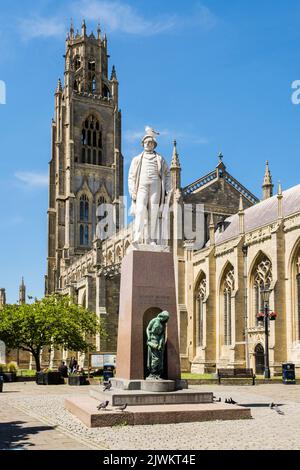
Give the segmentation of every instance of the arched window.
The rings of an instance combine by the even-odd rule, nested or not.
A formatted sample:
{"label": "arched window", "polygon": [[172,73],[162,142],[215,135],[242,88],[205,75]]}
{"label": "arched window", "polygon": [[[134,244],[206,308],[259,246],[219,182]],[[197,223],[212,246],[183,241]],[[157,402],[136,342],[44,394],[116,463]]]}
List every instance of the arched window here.
{"label": "arched window", "polygon": [[100,123],[92,114],[84,121],[81,134],[81,163],[84,163],[96,165],[102,165],[102,133]]}
{"label": "arched window", "polygon": [[110,96],[110,91],[107,85],[104,84],[102,89],[102,93],[103,97],[110,98],[111,94]]}
{"label": "arched window", "polygon": [[221,287],[221,291],[223,298],[223,329],[224,345],[232,345],[232,304],[233,300],[232,297],[235,283],[234,278],[234,270],[232,266],[228,267],[224,275],[223,281]]}
{"label": "arched window", "polygon": [[204,303],[206,296],[206,278],[207,277],[203,276],[199,283],[199,285],[196,294],[196,304],[197,308],[196,315],[196,345],[199,346],[203,346],[204,340]]}
{"label": "arched window", "polygon": [[272,280],[272,264],[270,260],[265,256],[261,256],[258,260],[253,272],[253,307],[255,320],[254,323],[259,326],[262,322],[257,319],[257,314],[264,311],[264,303],[263,299],[262,292],[264,288],[270,288]]}
{"label": "arched window", "polygon": [[89,220],[89,201],[87,196],[86,195],[82,195],[80,198],[80,218],[79,216],[80,221],[88,222]]}
{"label": "arched window", "polygon": [[296,278],[297,290],[297,311],[298,335],[298,342],[300,339],[300,274],[298,274]]}
{"label": "arched window", "polygon": [[96,63],[94,59],[90,59],[88,62],[88,88],[90,93],[95,93],[96,91],[96,73],[95,75],[96,67]]}
{"label": "arched window", "polygon": [[74,65],[75,71],[78,71],[80,69],[81,65],[81,60],[80,56],[76,55],[74,59]]}
{"label": "arched window", "polygon": [[98,201],[98,206],[99,206],[106,203],[107,202],[105,196],[101,196],[99,197],[97,203]]}
{"label": "arched window", "polygon": [[85,225],[84,230],[84,245],[87,246],[89,245],[89,229],[88,225]]}
{"label": "arched window", "polygon": [[80,224],[79,230],[79,234],[80,244],[82,246],[88,246],[89,244],[89,226],[87,225]]}
{"label": "arched window", "polygon": [[293,330],[294,332],[293,337],[294,337],[296,341],[300,341],[300,250],[298,250],[298,251],[295,258],[294,257],[293,270],[293,282],[297,281],[296,282],[295,289],[295,296],[294,294],[295,301],[294,306],[295,304],[295,314],[293,320],[293,325],[294,323]]}
{"label": "arched window", "polygon": [[80,225],[80,245],[84,245],[84,226],[82,225]]}

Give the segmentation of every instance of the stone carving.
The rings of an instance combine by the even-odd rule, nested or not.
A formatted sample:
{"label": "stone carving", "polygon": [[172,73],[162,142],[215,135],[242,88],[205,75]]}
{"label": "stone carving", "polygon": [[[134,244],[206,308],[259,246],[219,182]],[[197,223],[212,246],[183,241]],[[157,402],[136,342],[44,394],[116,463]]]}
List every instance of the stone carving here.
{"label": "stone carving", "polygon": [[206,297],[206,287],[207,285],[206,278],[204,277],[199,284],[199,286],[197,294],[197,299],[202,299],[200,300],[204,301]]}
{"label": "stone carving", "polygon": [[255,271],[254,276],[254,285],[261,289],[265,287],[270,288],[270,287],[272,280],[272,264],[270,260],[266,258],[264,258],[258,265]]}
{"label": "stone carving", "polygon": [[234,291],[235,282],[234,273],[234,269],[231,269],[226,275],[224,283],[224,291],[233,293],[232,292]]}
{"label": "stone carving", "polygon": [[166,325],[169,319],[169,314],[167,311],[163,311],[150,321],[146,329],[148,353],[147,358],[147,367],[149,374],[147,379],[161,379],[162,377],[164,362],[165,335]]}
{"label": "stone carving", "polygon": [[157,146],[157,142],[155,138],[156,132],[152,129],[146,126],[146,134],[141,141],[145,151],[133,158],[129,171],[128,182],[129,191],[132,201],[130,213],[135,216],[134,225],[134,232],[133,243],[137,244],[141,243],[148,244],[159,244],[161,235],[161,225],[158,220],[161,219],[167,194],[170,192],[170,172],[167,164],[163,157],[154,151]]}

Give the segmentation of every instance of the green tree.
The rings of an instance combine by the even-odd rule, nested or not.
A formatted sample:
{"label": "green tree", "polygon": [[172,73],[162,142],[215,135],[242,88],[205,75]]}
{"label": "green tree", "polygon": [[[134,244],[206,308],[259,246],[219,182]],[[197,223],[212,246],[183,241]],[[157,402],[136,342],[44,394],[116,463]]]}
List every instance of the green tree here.
{"label": "green tree", "polygon": [[95,313],[80,306],[74,303],[70,297],[56,295],[52,295],[36,301],[31,304],[14,305],[6,305],[0,313],[0,340],[4,341],[7,347],[11,349],[20,349],[31,352],[36,362],[36,370],[40,372],[40,354],[43,347],[56,348],[60,347],[76,351],[85,352],[94,348],[90,338],[97,334],[104,336],[106,335],[102,323]]}

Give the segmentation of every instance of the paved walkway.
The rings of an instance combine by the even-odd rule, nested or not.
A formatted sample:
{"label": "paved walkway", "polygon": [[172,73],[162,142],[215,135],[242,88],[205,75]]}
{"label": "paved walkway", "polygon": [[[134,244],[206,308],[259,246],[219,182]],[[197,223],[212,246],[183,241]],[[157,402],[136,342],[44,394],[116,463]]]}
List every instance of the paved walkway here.
{"label": "paved walkway", "polygon": [[[300,385],[287,385],[278,384],[247,386],[194,386],[190,388],[202,391],[213,391],[216,396],[223,399],[231,397],[237,402],[251,407],[253,420],[223,421],[147,426],[116,426],[112,428],[89,429],[76,418],[64,409],[64,399],[71,395],[86,395],[92,386],[80,387],[71,387],[67,385],[55,386],[38,386],[33,382],[4,384],[4,392],[0,394],[0,449],[10,448],[35,449],[121,449],[169,450],[184,449],[188,450],[207,449],[300,449]],[[280,414],[268,407],[271,402],[279,404]]]}

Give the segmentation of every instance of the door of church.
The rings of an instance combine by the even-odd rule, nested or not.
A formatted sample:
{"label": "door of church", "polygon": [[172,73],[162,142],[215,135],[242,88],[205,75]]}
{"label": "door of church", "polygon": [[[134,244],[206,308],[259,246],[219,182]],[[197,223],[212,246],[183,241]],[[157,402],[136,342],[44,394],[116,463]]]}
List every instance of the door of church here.
{"label": "door of church", "polygon": [[263,375],[264,371],[264,349],[262,345],[261,344],[257,344],[257,345],[255,348],[255,371],[256,375]]}

